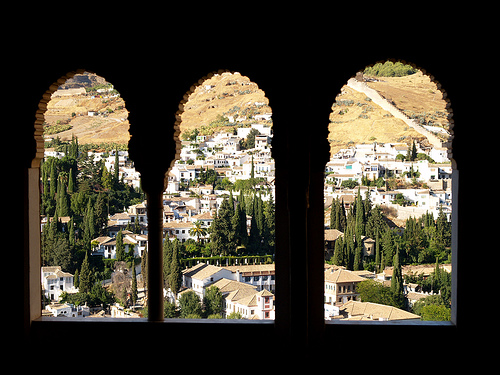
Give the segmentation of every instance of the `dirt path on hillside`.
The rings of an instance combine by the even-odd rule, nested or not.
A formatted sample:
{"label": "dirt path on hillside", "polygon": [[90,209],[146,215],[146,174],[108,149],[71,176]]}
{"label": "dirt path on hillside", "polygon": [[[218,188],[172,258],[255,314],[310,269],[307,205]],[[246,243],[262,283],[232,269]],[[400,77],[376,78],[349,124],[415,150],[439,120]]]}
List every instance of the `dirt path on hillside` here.
{"label": "dirt path on hillside", "polygon": [[351,88],[359,92],[363,93],[370,98],[376,104],[396,118],[403,120],[405,123],[419,133],[426,137],[433,146],[437,148],[442,148],[443,146],[441,140],[436,136],[421,126],[415,121],[407,117],[406,115],[380,95],[377,91],[367,86],[365,83],[357,81],[354,77],[348,80],[347,85]]}

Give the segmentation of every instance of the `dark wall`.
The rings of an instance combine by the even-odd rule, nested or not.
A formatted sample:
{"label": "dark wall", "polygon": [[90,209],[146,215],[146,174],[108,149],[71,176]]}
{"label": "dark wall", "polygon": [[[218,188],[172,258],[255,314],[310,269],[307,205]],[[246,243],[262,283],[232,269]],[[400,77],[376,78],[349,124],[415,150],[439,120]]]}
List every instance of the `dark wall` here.
{"label": "dark wall", "polygon": [[[124,324],[115,324],[112,328],[86,324],[71,331],[60,325],[54,328],[59,335],[69,335],[75,343],[80,337],[86,345],[105,345],[106,337],[122,335],[132,348],[135,342],[158,342],[160,334],[164,352],[190,357],[196,342],[210,342],[207,350],[220,348],[235,353],[246,341],[248,353],[267,342],[284,350],[286,361],[305,357],[306,343],[328,357],[342,350],[355,350],[359,355],[352,354],[352,361],[364,358],[367,365],[373,360],[372,354],[365,358],[358,350],[368,342],[387,339],[402,357],[397,360],[403,362],[403,347],[413,352],[449,353],[466,336],[465,332],[475,324],[476,317],[468,308],[469,287],[466,264],[459,263],[458,327],[382,327],[346,326],[324,329],[317,319],[318,310],[312,306],[323,298],[323,289],[313,289],[307,278],[317,281],[321,272],[311,273],[312,265],[321,265],[322,259],[306,250],[321,245],[322,227],[313,225],[321,222],[322,211],[311,212],[307,207],[322,207],[318,183],[328,156],[327,129],[332,102],[346,81],[364,66],[389,58],[403,59],[425,69],[439,81],[451,100],[455,123],[454,157],[460,172],[459,213],[459,259],[467,262],[467,246],[474,233],[468,229],[476,226],[474,204],[467,198],[474,195],[471,150],[478,150],[478,137],[473,125],[474,109],[468,104],[474,80],[470,75],[461,75],[461,66],[468,65],[472,51],[462,47],[459,35],[448,33],[446,41],[429,39],[400,44],[386,38],[384,43],[353,42],[339,43],[339,32],[327,28],[319,33],[308,32],[264,38],[262,43],[240,49],[199,43],[188,44],[177,38],[169,38],[157,31],[148,39],[128,45],[122,40],[119,45],[96,43],[80,44],[76,47],[43,43],[37,38],[29,38],[13,48],[9,78],[7,111],[12,119],[3,126],[9,127],[10,146],[15,150],[13,183],[25,181],[25,172],[34,154],[33,125],[38,102],[51,84],[66,73],[82,68],[100,74],[120,92],[130,113],[131,153],[141,173],[156,176],[166,170],[174,155],[173,126],[178,105],[187,90],[209,72],[225,69],[239,72],[258,84],[265,92],[273,112],[274,131],[273,148],[279,180],[277,191],[287,195],[278,201],[277,236],[282,244],[278,254],[283,261],[277,267],[277,275],[282,274],[277,297],[285,301],[281,320],[275,329],[271,326],[243,327],[236,337],[228,338],[234,331],[227,327],[219,329],[204,325],[186,325],[187,335],[178,328],[141,324],[128,327]],[[29,336],[35,349],[45,341],[47,331],[35,324]],[[28,267],[24,256],[15,258],[16,270],[26,275]],[[26,183],[23,190],[15,189],[15,198],[25,202]],[[26,307],[26,289],[19,284],[19,294],[23,294]],[[25,223],[23,239],[26,255],[27,237]],[[292,348],[298,348],[295,357],[288,354]],[[379,358],[377,368],[383,368],[385,361]],[[21,218],[26,223],[26,203]],[[24,314],[25,333],[30,331]]]}

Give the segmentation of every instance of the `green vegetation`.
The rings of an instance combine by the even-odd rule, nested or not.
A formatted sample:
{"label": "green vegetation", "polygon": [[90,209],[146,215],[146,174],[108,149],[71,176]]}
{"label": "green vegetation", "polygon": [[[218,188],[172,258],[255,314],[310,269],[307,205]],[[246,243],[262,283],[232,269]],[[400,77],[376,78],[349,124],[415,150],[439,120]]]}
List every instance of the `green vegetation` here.
{"label": "green vegetation", "polygon": [[364,71],[364,75],[382,77],[398,77],[410,75],[416,73],[418,70],[410,65],[401,63],[399,61],[395,63],[391,61],[387,61],[383,63],[378,63],[370,67],[366,67]]}

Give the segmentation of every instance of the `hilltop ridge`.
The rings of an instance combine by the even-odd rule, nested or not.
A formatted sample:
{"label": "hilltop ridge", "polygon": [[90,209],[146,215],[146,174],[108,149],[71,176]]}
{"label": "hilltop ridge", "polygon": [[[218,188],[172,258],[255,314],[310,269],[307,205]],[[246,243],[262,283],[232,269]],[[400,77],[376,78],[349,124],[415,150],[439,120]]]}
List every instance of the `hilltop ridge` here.
{"label": "hilltop ridge", "polygon": [[215,74],[200,85],[196,87],[195,91],[190,95],[181,116],[181,133],[198,128],[201,135],[211,135],[215,129],[222,130],[231,129],[235,126],[242,127],[248,127],[253,123],[260,123],[272,125],[272,120],[256,119],[255,115],[270,115],[272,112],[267,99],[263,90],[259,89],[258,85],[245,76],[237,72],[233,73],[226,72],[221,74]]}
{"label": "hilltop ridge", "polygon": [[105,79],[94,74],[87,73],[75,75],[72,79],[68,79],[52,96],[45,113],[44,132],[45,140],[57,136],[63,141],[69,141],[74,136],[78,137],[80,144],[93,143],[110,143],[127,144],[130,138],[129,131],[128,112],[125,107],[125,103],[110,83],[106,82]]}

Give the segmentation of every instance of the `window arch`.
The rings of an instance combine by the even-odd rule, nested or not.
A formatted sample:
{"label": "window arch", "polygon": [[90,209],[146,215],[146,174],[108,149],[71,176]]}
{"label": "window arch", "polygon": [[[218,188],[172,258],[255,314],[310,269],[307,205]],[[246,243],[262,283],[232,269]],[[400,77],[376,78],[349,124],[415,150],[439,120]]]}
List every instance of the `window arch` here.
{"label": "window arch", "polygon": [[[279,207],[281,215],[277,229],[280,233],[282,257],[276,256],[280,259],[277,274],[283,282],[279,290],[280,295],[278,307],[282,310],[276,315],[282,322],[276,321],[276,331],[272,325],[254,325],[249,322],[231,322],[230,328],[219,325],[189,323],[180,328],[175,324],[149,324],[135,322],[136,326],[140,327],[141,337],[156,338],[158,334],[177,335],[178,340],[186,347],[191,344],[189,337],[194,337],[183,333],[184,328],[194,335],[200,334],[200,330],[223,342],[224,335],[233,335],[236,331],[263,337],[271,337],[286,345],[291,337],[296,339],[291,342],[304,346],[307,332],[324,332],[327,339],[321,343],[326,348],[329,342],[340,336],[354,344],[360,335],[352,335],[352,327],[343,325],[325,325],[323,319],[323,274],[316,271],[323,267],[323,197],[321,193],[323,189],[324,166],[328,159],[327,128],[326,124],[335,93],[331,88],[340,87],[349,77],[342,78],[342,72],[348,71],[348,65],[356,64],[359,60],[348,54],[343,55],[342,59],[330,59],[327,65],[319,54],[316,59],[308,53],[303,65],[287,58],[266,59],[265,63],[255,60],[248,60],[247,69],[252,72],[252,76],[266,92],[273,105],[275,125],[275,141],[273,145],[273,151],[280,166],[276,169],[282,179],[277,179],[277,213]],[[173,60],[177,74],[168,90],[158,89],[155,81],[145,84],[148,89],[153,91],[162,99],[154,102],[154,106],[143,98],[141,77],[138,73],[131,81],[132,89],[126,90],[125,83],[122,93],[127,93],[127,106],[131,111],[131,128],[132,138],[130,144],[134,144],[136,150],[142,150],[137,145],[147,137],[139,134],[139,127],[146,135],[153,128],[156,137],[164,131],[158,117],[158,111],[151,111],[151,108],[159,109],[173,123],[179,100],[182,96],[183,90],[205,72],[210,70],[210,64],[195,76],[182,59]],[[25,317],[28,334],[30,325],[32,326],[31,335],[37,343],[52,329],[63,335],[68,328],[75,329],[75,336],[85,341],[87,333],[113,335],[117,336],[123,333],[123,324],[107,323],[102,320],[91,328],[87,323],[57,323],[39,318],[31,325],[32,319]],[[450,51],[454,57],[460,57],[451,49],[437,54],[441,59],[422,57],[423,61],[427,61],[449,90],[456,112],[456,120],[464,120],[470,112],[466,107],[457,105],[461,99],[461,104],[466,104],[466,96],[460,88],[462,83],[455,82],[454,76],[449,72]],[[294,133],[293,128],[306,123],[319,124],[323,122],[321,137],[305,154],[311,161],[320,160],[314,164],[301,163],[300,169],[294,168],[300,160],[292,150],[303,144],[306,137]],[[18,105],[22,111],[31,113],[24,122],[30,130],[21,134],[29,143],[29,157],[24,158],[22,168],[28,178],[31,171],[27,169],[31,162],[32,156],[33,113],[36,109],[39,97],[30,99],[28,95],[28,100]],[[306,69],[320,72],[325,79],[290,81],[281,72],[283,68],[293,74],[292,70]],[[155,62],[156,55],[142,60],[140,67],[149,72],[159,72],[164,69],[163,62]],[[317,95],[314,100],[307,101],[309,105],[297,106],[291,111],[287,111],[291,104],[296,102],[298,92],[305,93],[313,92]],[[114,65],[109,69],[123,72],[122,83],[129,78],[128,73],[138,66],[124,62],[122,66]],[[31,87],[37,92],[48,85],[40,73],[34,83],[30,82]],[[169,156],[174,154],[175,146],[163,144],[162,157],[169,162],[174,158],[165,158],[165,152]],[[34,276],[30,294],[35,298],[39,293],[40,280]],[[52,62],[41,66],[50,71],[60,68],[66,61]],[[306,211],[302,206],[307,191],[307,206],[310,211],[306,229],[302,213]],[[30,235],[25,237],[25,259],[36,259],[36,256],[28,256],[29,243],[34,241]],[[475,135],[471,129],[462,127],[457,141],[464,142],[464,135]],[[401,326],[390,329],[398,334],[415,333]],[[24,275],[32,275],[29,268],[36,269],[31,262],[24,262]],[[455,147],[454,153],[457,158],[465,152],[466,146],[461,142],[461,148]],[[460,241],[466,240],[469,232],[462,226],[460,233]],[[32,200],[25,183],[25,207]],[[145,118],[157,121],[158,126],[154,128],[145,122]],[[312,254],[314,249],[319,249],[320,258],[318,263]],[[471,184],[463,186],[463,192],[474,192]],[[458,159],[463,168],[462,172],[466,173],[467,162],[462,159]],[[290,191],[287,181],[292,181],[298,189]],[[172,140],[171,125],[164,125],[168,130],[168,140]],[[25,298],[25,306],[33,306],[33,299]],[[466,317],[462,318],[462,313],[460,326],[466,327],[467,322]],[[373,327],[375,336],[386,332]],[[468,219],[462,212],[461,226]],[[466,291],[467,283],[461,284],[461,292]],[[99,65],[104,67],[109,63],[102,59]],[[378,52],[371,54],[373,60],[380,56]],[[442,332],[451,333],[448,328],[436,330]],[[363,56],[357,58],[366,58],[366,51],[362,50]],[[363,334],[364,327],[355,333]],[[26,74],[20,68],[19,76]],[[156,112],[148,118],[146,113]],[[307,230],[307,240],[302,237]],[[37,318],[38,314],[31,314],[32,318]],[[87,343],[91,344],[93,339],[88,338]],[[165,175],[161,174],[162,186]],[[36,186],[37,178],[31,186]],[[27,219],[25,229],[28,234]],[[25,287],[25,297],[29,288]],[[421,56],[430,56],[424,52]],[[341,72],[333,75],[332,71]],[[33,221],[38,227],[38,220]],[[141,146],[150,147],[147,143]],[[316,147],[318,141],[321,145]]]}
{"label": "window arch", "polygon": [[[452,152],[453,128],[452,110],[446,93],[438,82],[424,70],[402,61],[387,60],[368,66],[347,81],[333,103],[329,128],[330,159],[325,168],[325,229],[325,263],[325,309],[329,319],[339,313],[334,300],[340,301],[346,313],[352,306],[343,305],[347,301],[361,298],[353,289],[351,295],[335,296],[326,286],[340,278],[339,273],[367,269],[385,276],[384,265],[393,266],[392,258],[385,252],[393,246],[400,255],[402,263],[435,263],[438,256],[441,262],[451,262],[456,267],[456,240],[452,240],[451,220],[456,228],[456,207],[452,210],[452,197],[456,197],[458,174]],[[426,253],[430,248],[416,246],[407,225],[414,226],[418,219],[432,212],[437,224],[443,218],[445,238],[439,238],[442,253]],[[456,279],[455,271],[443,287],[447,294],[445,304],[448,308],[454,306],[451,291]],[[379,230],[389,229],[379,218],[387,220],[400,231],[398,236],[394,230],[386,231],[392,238],[385,247]],[[369,279],[371,275],[348,274],[360,282]],[[358,213],[360,201],[363,213],[354,221],[354,212]],[[409,304],[422,297],[414,291]],[[404,273],[422,272],[407,266]],[[419,232],[422,224],[419,220],[416,227]],[[440,269],[451,270],[451,264]],[[372,202],[367,206],[366,196]],[[347,271],[339,270],[339,266]]]}
{"label": "window arch", "polygon": [[[60,266],[63,272],[74,273],[76,269],[80,269],[82,258],[78,251],[81,246],[76,236],[69,239],[67,233],[77,233],[69,230],[69,224],[81,216],[85,217],[82,201],[78,205],[79,195],[73,207],[73,198],[77,192],[78,160],[82,152],[93,151],[89,161],[93,167],[89,170],[93,177],[79,177],[78,183],[87,183],[88,192],[99,191],[99,200],[103,194],[100,207],[101,217],[96,216],[92,226],[97,232],[91,231],[83,250],[90,251],[90,241],[101,235],[102,226],[107,223],[107,215],[117,211],[117,201],[116,196],[111,200],[108,194],[118,184],[128,192],[132,192],[139,198],[140,177],[133,169],[133,165],[125,154],[118,156],[124,142],[128,142],[128,113],[123,100],[113,86],[102,77],[86,70],[81,69],[68,73],[53,83],[43,95],[37,109],[34,134],[36,150],[29,173],[30,237],[33,241],[29,251],[39,254],[33,258],[39,274],[41,253],[43,266]],[[71,219],[58,226],[54,234],[53,244],[40,244],[40,229],[50,223],[57,216],[61,219]],[[51,162],[43,166],[52,166],[50,176],[47,168],[41,173],[42,160],[46,157],[45,142],[48,138],[53,145]],[[115,151],[115,157],[107,157],[102,152],[96,154],[104,146],[106,151]],[[59,185],[62,193],[61,200],[55,198],[55,185],[59,194]],[[54,251],[56,238],[61,251]],[[109,251],[105,258],[116,258]],[[97,194],[91,193],[91,197],[95,202]],[[139,246],[135,251],[140,253],[143,249]],[[38,218],[38,234],[36,230],[36,218]],[[64,146],[64,142],[70,140],[71,144]],[[94,177],[102,172],[104,177]],[[40,225],[41,212],[44,218]],[[46,291],[46,296],[55,295]],[[95,156],[98,163],[92,163]],[[110,178],[105,180],[104,173]],[[62,264],[53,264],[56,260]],[[57,183],[52,183],[57,176]],[[70,288],[69,284],[63,288]]]}

